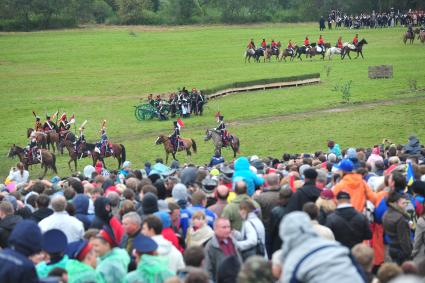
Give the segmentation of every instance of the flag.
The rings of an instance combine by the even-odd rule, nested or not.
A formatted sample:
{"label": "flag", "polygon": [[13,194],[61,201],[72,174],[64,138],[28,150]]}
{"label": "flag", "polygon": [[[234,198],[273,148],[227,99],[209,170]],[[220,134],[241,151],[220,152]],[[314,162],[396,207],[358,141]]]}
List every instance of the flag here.
{"label": "flag", "polygon": [[69,122],[66,124],[69,125],[75,123],[75,116],[73,113],[72,116],[70,118]]}
{"label": "flag", "polygon": [[34,117],[38,117],[37,116],[35,112],[36,111],[32,111]]}
{"label": "flag", "polygon": [[52,120],[55,119],[58,114],[58,111],[56,111],[51,117]]}
{"label": "flag", "polygon": [[86,120],[80,125],[79,130],[80,130],[84,128],[87,122],[87,120]]}
{"label": "flag", "polygon": [[185,127],[184,123],[183,122],[179,117],[177,120],[177,124],[179,128],[181,128]]}
{"label": "flag", "polygon": [[412,184],[415,180],[414,173],[411,161],[407,161],[407,166],[406,181],[408,186],[412,185]]}
{"label": "flag", "polygon": [[66,113],[65,112],[61,115],[60,120],[63,121],[66,117]]}

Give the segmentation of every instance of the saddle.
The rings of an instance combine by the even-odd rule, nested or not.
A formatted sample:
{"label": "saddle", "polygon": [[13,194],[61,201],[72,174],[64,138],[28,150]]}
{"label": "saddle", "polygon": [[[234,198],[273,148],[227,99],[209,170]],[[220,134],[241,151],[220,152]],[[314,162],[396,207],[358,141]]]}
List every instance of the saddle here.
{"label": "saddle", "polygon": [[316,49],[317,53],[321,53],[323,50],[321,47],[317,46],[316,45]]}

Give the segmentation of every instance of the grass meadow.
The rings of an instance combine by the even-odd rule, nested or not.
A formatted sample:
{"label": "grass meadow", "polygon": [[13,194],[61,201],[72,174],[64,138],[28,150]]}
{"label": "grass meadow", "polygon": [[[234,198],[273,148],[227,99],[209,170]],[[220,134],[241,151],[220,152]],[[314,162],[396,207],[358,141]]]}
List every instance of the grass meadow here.
{"label": "grass meadow", "polygon": [[[17,161],[5,158],[11,144],[27,145],[26,128],[34,126],[33,110],[44,119],[45,113],[62,112],[75,113],[78,125],[87,119],[86,138],[90,143],[98,140],[101,121],[106,118],[109,139],[113,142],[125,144],[128,158],[137,167],[158,157],[165,157],[162,146],[154,145],[157,135],[172,133],[172,121],[136,121],[133,106],[143,102],[149,93],[169,93],[180,87],[204,89],[232,82],[297,75],[317,72],[321,72],[321,83],[317,85],[236,94],[210,101],[206,106],[204,116],[184,120],[186,126],[182,131],[182,136],[194,138],[198,145],[198,153],[193,155],[192,162],[199,164],[207,163],[213,152],[213,144],[203,142],[205,129],[216,126],[214,113],[219,110],[225,117],[229,130],[241,138],[241,155],[279,156],[284,152],[325,150],[327,139],[333,139],[343,147],[354,146],[369,146],[386,138],[398,143],[405,143],[409,134],[416,133],[421,140],[425,138],[424,118],[425,96],[425,46],[419,42],[405,46],[402,42],[403,28],[364,30],[334,30],[322,32],[325,39],[334,45],[340,34],[344,41],[350,41],[356,32],[370,43],[364,47],[364,59],[342,60],[338,57],[323,61],[318,58],[294,62],[244,63],[242,55],[250,37],[259,43],[262,38],[279,40],[286,46],[288,40],[301,44],[307,34],[313,43],[319,37],[318,24],[265,24],[240,26],[128,27],[87,27],[79,29],[21,33],[0,33],[0,172],[4,176]],[[368,80],[368,66],[393,64],[394,74],[393,79]],[[334,89],[352,80],[349,104],[342,103],[341,93]],[[68,155],[58,156],[59,175],[64,176],[71,173],[67,167]],[[116,168],[116,160],[106,159],[107,167]],[[181,163],[190,161],[182,152],[177,155]],[[84,159],[79,162],[80,170],[92,160]],[[225,160],[232,159],[231,151],[224,150]],[[34,166],[31,170],[33,176],[40,172],[40,167]]]}

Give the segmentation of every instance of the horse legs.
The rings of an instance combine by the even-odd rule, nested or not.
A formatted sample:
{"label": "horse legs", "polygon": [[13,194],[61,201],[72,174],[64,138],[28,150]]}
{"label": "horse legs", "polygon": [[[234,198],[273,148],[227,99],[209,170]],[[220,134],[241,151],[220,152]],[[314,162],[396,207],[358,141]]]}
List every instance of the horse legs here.
{"label": "horse legs", "polygon": [[173,152],[172,153],[173,159],[177,161],[179,160],[177,158],[176,160],[175,154],[177,153]]}
{"label": "horse legs", "polygon": [[69,169],[72,173],[72,170],[71,165],[70,165],[73,160],[75,163],[75,168],[76,166],[76,159],[71,158],[68,162]]}
{"label": "horse legs", "polygon": [[166,152],[166,163],[164,164],[168,164],[168,160],[169,154],[170,153]]}

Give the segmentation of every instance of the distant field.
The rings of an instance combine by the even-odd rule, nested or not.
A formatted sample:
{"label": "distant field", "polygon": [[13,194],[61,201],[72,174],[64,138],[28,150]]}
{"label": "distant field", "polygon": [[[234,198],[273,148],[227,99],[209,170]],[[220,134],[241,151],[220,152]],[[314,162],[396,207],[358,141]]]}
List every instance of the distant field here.
{"label": "distant field", "polygon": [[[203,89],[234,82],[320,72],[322,81],[319,85],[231,95],[208,103],[204,116],[185,120],[186,127],[182,131],[182,136],[195,138],[199,151],[191,160],[200,165],[209,161],[213,151],[212,144],[203,142],[204,129],[216,126],[214,114],[218,109],[223,113],[231,131],[241,137],[241,154],[271,155],[279,157],[285,152],[325,150],[327,139],[333,138],[344,147],[355,145],[367,146],[379,142],[385,137],[404,144],[409,134],[415,133],[424,140],[425,134],[424,122],[425,91],[411,92],[409,80],[416,81],[418,89],[425,89],[425,46],[418,42],[404,47],[401,38],[404,28],[353,31],[344,29],[323,32],[324,38],[334,45],[339,34],[345,42],[351,40],[356,31],[370,43],[364,47],[365,60],[341,60],[335,56],[332,61],[315,59],[298,62],[244,63],[242,55],[249,39],[254,38],[258,43],[262,38],[280,40],[285,46],[289,39],[301,44],[306,34],[315,42],[320,34],[316,24],[277,24],[247,26],[133,27],[101,27],[70,30],[23,33],[0,33],[0,118],[2,125],[0,136],[0,170],[4,176],[16,161],[4,158],[11,144],[26,145],[26,128],[34,125],[32,110],[44,118],[45,112],[53,113],[58,110],[76,114],[78,125],[87,119],[86,136],[91,143],[98,139],[101,120],[106,119],[110,141],[124,144],[127,149],[127,158],[140,168],[145,161],[164,156],[162,146],[153,145],[157,135],[171,133],[172,121],[161,122],[157,121],[140,122],[135,119],[133,106],[150,93],[167,93],[183,86]],[[371,80],[367,78],[368,65],[393,64],[395,78],[388,80]],[[342,104],[341,94],[332,90],[336,85],[352,80],[351,105]],[[70,174],[66,164],[68,156],[58,156],[59,175]],[[116,161],[111,159],[106,161],[109,167],[116,167]],[[79,165],[80,169],[92,161],[85,159]],[[177,154],[181,162],[188,161],[183,154]],[[230,151],[225,151],[225,159],[231,159]],[[331,68],[327,77],[324,66]],[[323,111],[333,107],[336,111]],[[34,175],[40,171],[34,167]]]}

